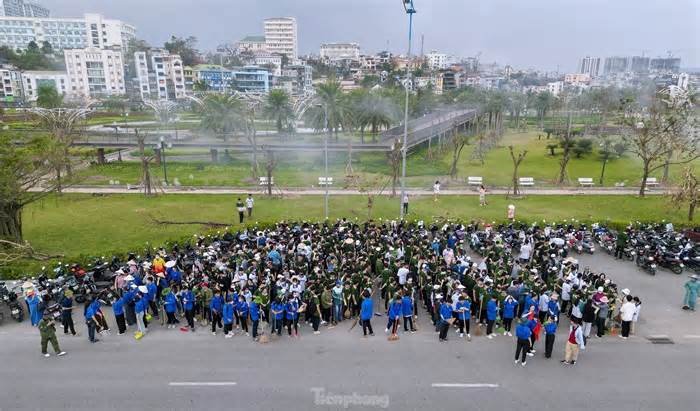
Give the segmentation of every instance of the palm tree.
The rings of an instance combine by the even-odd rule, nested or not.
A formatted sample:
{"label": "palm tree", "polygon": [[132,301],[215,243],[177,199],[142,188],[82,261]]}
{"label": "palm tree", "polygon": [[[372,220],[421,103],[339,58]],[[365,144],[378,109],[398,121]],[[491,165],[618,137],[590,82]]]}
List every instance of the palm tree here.
{"label": "palm tree", "polygon": [[350,111],[347,106],[347,100],[344,95],[339,81],[332,78],[316,86],[316,92],[315,105],[319,106],[320,110],[312,110],[311,113],[315,118],[314,122],[317,126],[320,120],[321,124],[326,124],[326,115],[327,117],[327,130],[329,137],[334,133],[338,141],[338,131],[345,125],[347,125],[350,118]]}
{"label": "palm tree", "polygon": [[369,93],[363,101],[361,107],[362,113],[361,122],[369,127],[372,135],[372,141],[376,142],[377,132],[383,128],[388,128],[395,122],[399,115],[399,109],[394,105],[392,101],[383,97],[373,93]]}
{"label": "palm tree", "polygon": [[270,92],[267,97],[264,112],[265,117],[271,120],[275,121],[277,133],[281,138],[284,130],[287,129],[289,124],[294,121],[294,113],[289,95],[286,91],[279,89],[275,89]]}
{"label": "palm tree", "polygon": [[211,130],[222,135],[224,140],[227,141],[227,135],[237,130],[244,130],[245,126],[244,109],[244,104],[240,99],[231,95],[213,94],[206,97],[202,108],[201,124],[202,128]]}

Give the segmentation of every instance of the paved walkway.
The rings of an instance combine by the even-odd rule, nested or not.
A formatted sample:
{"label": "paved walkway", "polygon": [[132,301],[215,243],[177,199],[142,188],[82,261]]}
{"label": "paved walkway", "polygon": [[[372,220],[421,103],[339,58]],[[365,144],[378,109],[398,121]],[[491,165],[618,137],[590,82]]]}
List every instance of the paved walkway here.
{"label": "paved walkway", "polygon": [[[520,191],[524,195],[637,195],[639,190],[635,188],[531,188]],[[223,195],[267,192],[267,186],[235,187],[209,186],[179,186],[177,187],[167,187],[162,190],[168,194],[216,194]],[[81,186],[66,187],[62,192],[71,193],[104,194],[126,194],[141,193],[139,189],[130,189],[123,185],[95,186]],[[277,195],[325,195],[325,190],[321,188],[287,188],[281,189],[273,187],[273,193]],[[475,189],[444,189],[440,191],[440,196],[469,195],[479,195]],[[355,189],[331,188],[328,195],[362,195],[366,194]],[[410,188],[406,191],[412,196],[432,195],[432,190]],[[508,193],[508,189],[491,189],[488,194],[504,195]],[[648,190],[647,195],[659,195],[666,194],[665,189]],[[385,189],[382,195],[390,195],[390,189]]]}

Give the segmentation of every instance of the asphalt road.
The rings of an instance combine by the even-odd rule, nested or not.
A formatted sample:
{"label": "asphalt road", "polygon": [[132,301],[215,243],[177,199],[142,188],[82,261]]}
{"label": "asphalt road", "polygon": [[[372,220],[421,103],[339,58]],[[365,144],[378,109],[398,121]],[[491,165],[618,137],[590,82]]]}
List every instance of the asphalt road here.
{"label": "asphalt road", "polygon": [[[513,364],[514,340],[500,335],[493,340],[475,336],[470,343],[451,332],[447,343],[439,344],[424,315],[419,315],[420,332],[401,335],[400,341],[389,343],[384,336],[385,317],[373,319],[376,336],[364,340],[359,326],[350,331],[348,321],[315,337],[305,325],[299,339],[282,338],[264,345],[252,342],[249,337],[237,336],[228,340],[201,330],[193,334],[156,327],[138,343],[131,336],[107,336],[95,345],[89,344],[82,323],[79,337],[58,337],[68,356],[45,359],[40,354],[38,332],[26,322],[19,324],[4,323],[0,328],[0,409],[121,409],[252,409],[281,410],[348,409],[515,410],[662,410],[697,410],[697,386],[700,375],[700,322],[697,314],[679,310],[686,278],[661,270],[655,277],[639,272],[633,264],[614,261],[606,255],[582,256],[581,263],[606,272],[644,301],[636,336],[624,341],[616,337],[592,338],[574,367],[560,365],[563,354],[564,331],[558,335],[553,359],[544,359],[540,346],[525,368]],[[651,344],[646,336],[666,334],[675,344]]]}

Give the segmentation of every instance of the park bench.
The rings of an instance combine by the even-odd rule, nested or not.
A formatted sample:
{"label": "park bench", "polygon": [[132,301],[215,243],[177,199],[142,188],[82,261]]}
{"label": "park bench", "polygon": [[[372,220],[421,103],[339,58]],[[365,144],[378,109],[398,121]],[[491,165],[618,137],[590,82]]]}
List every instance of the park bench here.
{"label": "park bench", "polygon": [[135,185],[127,184],[127,190],[138,190],[142,188],[142,185],[140,184]]}
{"label": "park bench", "polygon": [[329,185],[327,186],[333,185],[333,177],[318,177],[318,182],[319,186],[324,186]]}
{"label": "park bench", "polygon": [[519,178],[519,185],[524,186],[534,186],[535,184],[534,178],[530,177],[523,177]]}
{"label": "park bench", "polygon": [[[259,177],[259,185],[262,186],[267,186],[268,184],[268,178],[265,176],[261,177]],[[270,181],[270,185],[274,185],[274,177],[271,177]]]}
{"label": "park bench", "polygon": [[483,183],[483,177],[477,176],[469,176],[467,180],[468,185],[472,186],[473,185],[482,185]]}
{"label": "park bench", "polygon": [[593,178],[578,178],[578,182],[580,186],[594,186]]}
{"label": "park bench", "polygon": [[656,177],[650,177],[646,179],[646,185],[649,186],[658,186],[659,184]]}

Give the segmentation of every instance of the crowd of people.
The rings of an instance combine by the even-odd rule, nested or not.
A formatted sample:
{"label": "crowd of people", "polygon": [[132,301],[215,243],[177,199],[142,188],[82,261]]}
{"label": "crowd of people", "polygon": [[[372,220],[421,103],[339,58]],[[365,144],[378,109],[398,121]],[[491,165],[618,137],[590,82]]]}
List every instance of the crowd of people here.
{"label": "crowd of people", "polygon": [[[594,325],[597,338],[604,337],[617,322],[621,327],[620,338],[628,338],[639,315],[642,301],[604,275],[580,266],[556,240],[559,232],[555,226],[524,226],[508,229],[520,239],[515,250],[504,241],[503,228],[470,224],[425,225],[396,222],[358,224],[342,219],[334,224],[282,223],[265,229],[255,229],[213,237],[194,237],[190,243],[154,250],[154,254],[130,255],[124,267],[117,272],[112,291],[92,296],[84,305],[83,314],[91,343],[111,331],[105,312],[111,304],[119,336],[133,328],[136,340],[145,337],[155,321],[168,328],[189,332],[205,329],[228,338],[238,334],[258,340],[269,335],[299,337],[300,323],[307,323],[317,335],[323,326],[333,327],[344,321],[351,327],[360,324],[363,336],[374,336],[373,319],[386,315],[385,331],[391,340],[397,340],[402,327],[406,335],[417,331],[417,317],[421,306],[430,318],[440,343],[448,340],[451,328],[457,337],[471,339],[472,329],[492,340],[498,333],[516,338],[515,360],[525,366],[527,356],[534,356],[538,341],[544,340],[544,357],[551,358],[557,328],[565,316],[570,323],[564,363],[575,364],[580,349],[584,349]],[[72,313],[76,305],[69,292],[60,301],[64,333],[75,335]],[[33,297],[27,297],[34,325],[40,320]]]}

